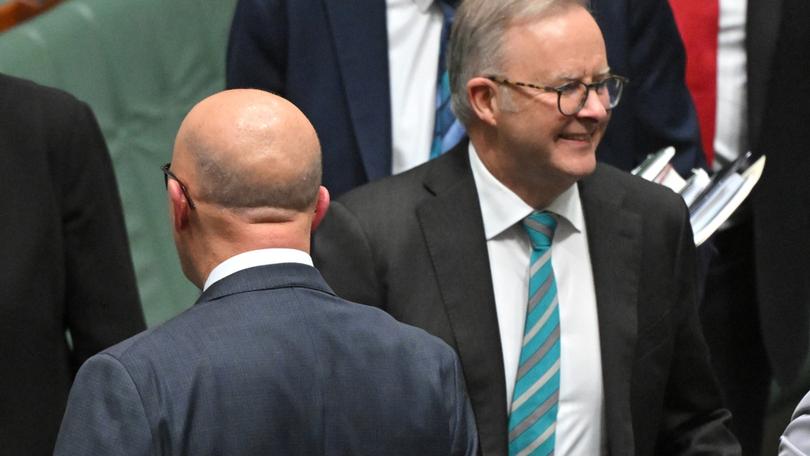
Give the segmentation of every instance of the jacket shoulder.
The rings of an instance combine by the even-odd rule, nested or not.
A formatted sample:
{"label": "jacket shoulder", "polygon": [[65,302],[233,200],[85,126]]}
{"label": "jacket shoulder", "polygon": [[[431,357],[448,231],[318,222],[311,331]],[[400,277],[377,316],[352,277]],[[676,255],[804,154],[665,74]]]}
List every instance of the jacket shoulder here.
{"label": "jacket shoulder", "polygon": [[0,73],[0,92],[3,102],[10,104],[12,108],[21,105],[27,105],[48,106],[54,103],[69,104],[78,104],[82,103],[69,93],[59,89],[42,85],[32,81]]}
{"label": "jacket shoulder", "polygon": [[598,164],[595,173],[582,181],[582,187],[591,192],[600,192],[606,188],[612,188],[622,194],[625,204],[642,210],[655,212],[662,211],[686,211],[686,206],[682,197],[667,187],[644,179],[606,164]]}

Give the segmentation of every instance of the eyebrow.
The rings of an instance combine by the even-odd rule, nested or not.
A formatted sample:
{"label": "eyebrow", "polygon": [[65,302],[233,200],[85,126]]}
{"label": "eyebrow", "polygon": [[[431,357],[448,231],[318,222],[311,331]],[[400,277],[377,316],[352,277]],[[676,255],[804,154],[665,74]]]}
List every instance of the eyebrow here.
{"label": "eyebrow", "polygon": [[[556,81],[563,81],[567,82],[576,81],[581,81],[582,77],[578,75],[576,76],[569,74],[560,74],[553,79]],[[603,69],[592,75],[592,78],[595,79],[603,78],[611,74],[610,66]]]}

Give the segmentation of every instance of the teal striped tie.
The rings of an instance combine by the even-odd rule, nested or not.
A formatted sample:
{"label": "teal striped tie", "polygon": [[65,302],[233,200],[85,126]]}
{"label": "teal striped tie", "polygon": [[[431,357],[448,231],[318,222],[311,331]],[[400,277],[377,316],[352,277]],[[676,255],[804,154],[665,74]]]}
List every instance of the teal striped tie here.
{"label": "teal striped tie", "polygon": [[528,300],[525,328],[509,420],[509,456],[553,455],[555,443],[555,431],[558,406],[560,369],[560,334],[557,289],[551,262],[551,242],[557,222],[549,212],[534,212],[522,222],[528,233],[532,246]]}
{"label": "teal striped tie", "polygon": [[433,140],[431,146],[430,158],[434,158],[454,147],[465,135],[465,129],[456,118],[451,109],[451,93],[446,62],[446,50],[456,6],[457,0],[437,0],[436,2],[442,10],[443,16],[443,22],[440,40],[440,49],[439,62],[437,71],[436,107]]}

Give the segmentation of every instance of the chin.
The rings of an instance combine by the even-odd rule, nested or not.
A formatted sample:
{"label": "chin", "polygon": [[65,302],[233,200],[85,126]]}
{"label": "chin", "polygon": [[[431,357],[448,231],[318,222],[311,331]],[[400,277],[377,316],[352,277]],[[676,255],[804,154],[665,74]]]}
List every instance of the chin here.
{"label": "chin", "polygon": [[596,163],[595,153],[591,152],[591,153],[573,158],[566,161],[564,168],[565,172],[573,178],[578,180],[591,174],[595,171]]}

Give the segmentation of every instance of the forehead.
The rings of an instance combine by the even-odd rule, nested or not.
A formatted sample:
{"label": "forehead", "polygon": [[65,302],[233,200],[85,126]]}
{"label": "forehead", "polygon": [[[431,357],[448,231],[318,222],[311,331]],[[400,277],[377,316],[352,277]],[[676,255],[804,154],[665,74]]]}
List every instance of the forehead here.
{"label": "forehead", "polygon": [[575,6],[541,18],[513,23],[506,30],[503,43],[504,68],[510,77],[559,78],[584,78],[608,72],[608,67],[604,40],[598,26],[588,11],[581,7]]}

